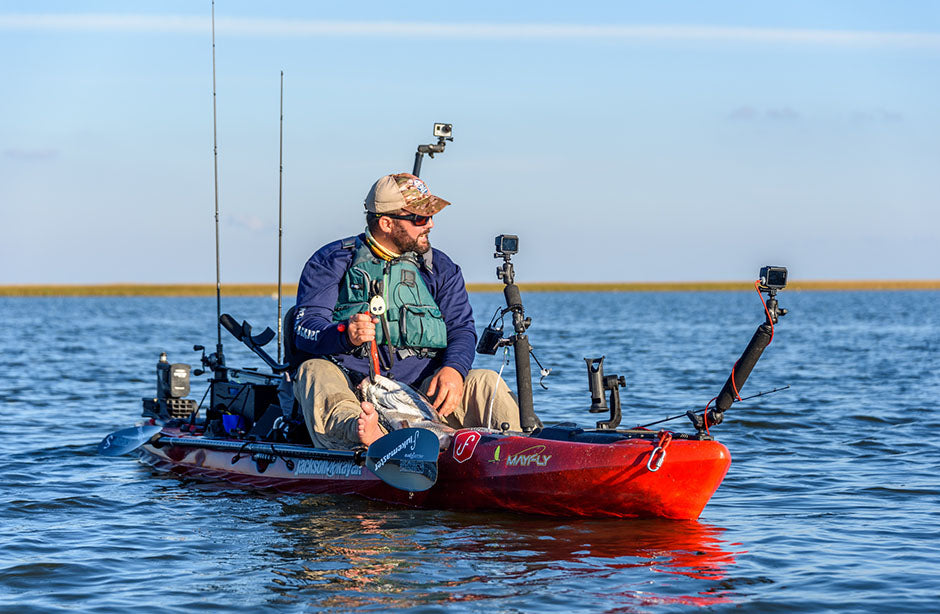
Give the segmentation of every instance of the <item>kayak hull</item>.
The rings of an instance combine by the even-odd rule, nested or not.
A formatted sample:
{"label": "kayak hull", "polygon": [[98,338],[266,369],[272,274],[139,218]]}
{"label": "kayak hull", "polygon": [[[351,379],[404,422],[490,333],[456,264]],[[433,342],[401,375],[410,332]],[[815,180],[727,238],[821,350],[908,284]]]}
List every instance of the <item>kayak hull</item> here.
{"label": "kayak hull", "polygon": [[161,471],[289,493],[355,495],[373,500],[412,507],[464,511],[500,510],[549,516],[620,517],[697,519],[729,469],[731,458],[726,446],[713,440],[626,437],[606,444],[497,434],[473,430],[459,431],[438,459],[438,482],[427,491],[411,493],[388,486],[365,467],[353,452],[316,449],[306,446],[211,439],[165,428],[160,438],[140,448],[141,461]]}

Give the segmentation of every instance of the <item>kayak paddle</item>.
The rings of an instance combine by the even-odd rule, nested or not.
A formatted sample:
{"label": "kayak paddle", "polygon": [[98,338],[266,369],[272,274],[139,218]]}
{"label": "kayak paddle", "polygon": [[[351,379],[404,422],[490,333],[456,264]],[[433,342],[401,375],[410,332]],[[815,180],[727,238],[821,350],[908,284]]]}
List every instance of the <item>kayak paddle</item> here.
{"label": "kayak paddle", "polygon": [[138,449],[146,443],[162,430],[162,426],[156,425],[139,425],[137,426],[123,429],[107,435],[99,444],[97,450],[98,454],[106,456],[119,456]]}
{"label": "kayak paddle", "polygon": [[431,430],[416,428],[406,428],[393,431],[372,443],[365,452],[365,466],[378,477],[392,487],[412,492],[425,491],[436,483],[438,472],[437,462],[439,451],[439,439]]}

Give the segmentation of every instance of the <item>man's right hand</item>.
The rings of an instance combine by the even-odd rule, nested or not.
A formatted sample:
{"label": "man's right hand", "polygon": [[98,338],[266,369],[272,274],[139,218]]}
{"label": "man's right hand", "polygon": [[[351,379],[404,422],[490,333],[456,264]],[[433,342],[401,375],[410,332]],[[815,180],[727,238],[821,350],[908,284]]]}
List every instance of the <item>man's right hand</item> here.
{"label": "man's right hand", "polygon": [[358,314],[353,314],[349,319],[346,329],[347,338],[353,346],[359,346],[375,339],[375,325],[380,320],[366,313],[360,313]]}

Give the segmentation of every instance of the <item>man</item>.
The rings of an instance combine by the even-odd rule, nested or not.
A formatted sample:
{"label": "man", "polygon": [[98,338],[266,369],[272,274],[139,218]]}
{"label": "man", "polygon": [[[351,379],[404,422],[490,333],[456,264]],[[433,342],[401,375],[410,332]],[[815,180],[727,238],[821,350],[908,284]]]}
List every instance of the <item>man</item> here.
{"label": "man", "polygon": [[372,404],[358,400],[355,387],[370,373],[370,349],[375,341],[381,374],[425,391],[442,420],[454,428],[481,426],[497,428],[508,422],[511,430],[520,431],[518,408],[505,383],[493,370],[471,370],[477,338],[461,269],[442,251],[431,248],[428,236],[435,223],[431,218],[451,203],[431,194],[425,183],[413,174],[401,173],[382,177],[372,186],[364,202],[367,226],[365,233],[325,245],[307,261],[299,281],[294,331],[296,349],[304,360],[294,377],[294,394],[301,406],[312,441],[316,446],[334,448],[370,444],[386,432]]}

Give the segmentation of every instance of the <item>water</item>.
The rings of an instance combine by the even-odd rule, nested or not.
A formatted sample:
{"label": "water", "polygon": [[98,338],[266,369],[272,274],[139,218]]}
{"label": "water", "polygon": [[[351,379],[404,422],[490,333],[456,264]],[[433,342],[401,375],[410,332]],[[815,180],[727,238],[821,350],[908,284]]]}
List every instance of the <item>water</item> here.
{"label": "water", "polygon": [[[940,292],[782,293],[781,304],[791,310],[742,392],[746,394],[790,383],[791,389],[734,406],[714,433],[733,452],[731,472],[697,522],[546,519],[499,513],[473,514],[401,509],[351,498],[279,495],[156,475],[130,457],[96,457],[95,446],[103,436],[138,419],[140,398],[154,391],[156,357],[165,350],[173,361],[196,363],[192,343],[215,347],[214,299],[152,298],[0,298],[0,403],[0,473],[4,477],[0,494],[0,612],[106,612],[275,611],[550,612],[798,611],[921,612],[940,610],[940,485],[937,477],[940,380]],[[644,423],[699,407],[716,394],[763,314],[755,293],[628,293],[624,294],[530,294],[526,298],[536,356],[551,371],[546,392],[536,385],[536,407],[545,422],[572,420],[586,425],[599,416],[587,413],[585,357],[606,356],[606,373],[625,375],[624,422]],[[274,321],[275,302],[269,299],[225,299],[225,309],[260,326]],[[502,296],[481,294],[472,298],[479,323],[487,322]],[[258,361],[226,339],[226,352],[232,364],[257,365]],[[477,366],[499,368],[499,357],[477,357]],[[194,380],[193,394],[200,397],[205,384]]]}

